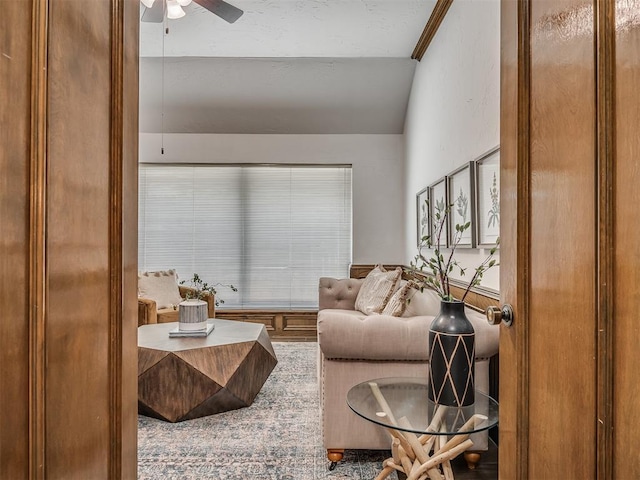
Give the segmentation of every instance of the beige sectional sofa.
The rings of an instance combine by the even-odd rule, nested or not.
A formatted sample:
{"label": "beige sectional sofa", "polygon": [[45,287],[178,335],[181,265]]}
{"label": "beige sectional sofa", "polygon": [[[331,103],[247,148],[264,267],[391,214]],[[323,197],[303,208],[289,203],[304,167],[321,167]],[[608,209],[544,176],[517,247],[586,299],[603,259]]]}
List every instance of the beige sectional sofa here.
{"label": "beige sectional sofa", "polygon": [[[360,418],[350,410],[346,402],[347,391],[354,385],[371,379],[394,376],[427,377],[428,361],[428,331],[433,318],[438,314],[440,302],[436,294],[426,290],[413,300],[413,311],[419,315],[404,317],[394,317],[380,314],[366,315],[355,309],[356,298],[363,280],[359,279],[345,279],[321,278],[319,285],[318,341],[319,347],[319,377],[323,443],[332,462],[340,461],[344,449],[390,449],[390,440],[385,430]],[[476,387],[482,391],[489,392],[489,359],[498,352],[499,327],[489,325],[482,314],[467,308],[467,316],[474,326],[476,337],[476,353],[475,376]],[[487,448],[487,432],[474,435],[474,450],[481,451]]]}

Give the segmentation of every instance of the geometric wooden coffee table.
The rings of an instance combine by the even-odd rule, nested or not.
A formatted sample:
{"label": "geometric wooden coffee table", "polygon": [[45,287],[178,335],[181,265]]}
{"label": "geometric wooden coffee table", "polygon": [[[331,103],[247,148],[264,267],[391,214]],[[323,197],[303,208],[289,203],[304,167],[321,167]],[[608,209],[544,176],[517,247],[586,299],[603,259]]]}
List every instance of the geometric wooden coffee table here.
{"label": "geometric wooden coffee table", "polygon": [[177,327],[177,322],[143,325],[138,328],[138,410],[141,414],[172,422],[177,422],[250,406],[278,361],[264,325],[218,319],[208,319],[216,325],[214,331],[207,337],[169,338],[169,331]]}

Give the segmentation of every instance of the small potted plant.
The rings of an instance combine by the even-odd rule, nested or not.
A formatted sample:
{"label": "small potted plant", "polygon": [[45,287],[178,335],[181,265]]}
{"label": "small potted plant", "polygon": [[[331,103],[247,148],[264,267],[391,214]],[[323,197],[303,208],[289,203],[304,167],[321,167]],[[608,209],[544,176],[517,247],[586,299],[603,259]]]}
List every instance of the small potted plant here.
{"label": "small potted plant", "polygon": [[226,284],[218,283],[210,285],[202,280],[198,273],[194,273],[191,279],[187,280],[183,280],[179,283],[189,288],[189,289],[186,293],[186,299],[192,299],[203,300],[208,294],[214,298],[215,304],[217,306],[224,304],[224,300],[217,297],[217,292],[216,287],[223,287],[228,288],[234,292],[238,292],[238,288],[231,284]]}
{"label": "small potted plant", "polygon": [[216,296],[217,292],[216,287],[226,287],[235,292],[239,291],[234,285],[218,283],[211,285],[206,282],[195,272],[191,279],[181,281],[180,284],[188,287],[185,295],[186,299],[179,304],[179,330],[201,330],[206,329],[208,314],[208,304],[205,298],[210,295],[216,306],[224,303],[224,300],[220,299]]}

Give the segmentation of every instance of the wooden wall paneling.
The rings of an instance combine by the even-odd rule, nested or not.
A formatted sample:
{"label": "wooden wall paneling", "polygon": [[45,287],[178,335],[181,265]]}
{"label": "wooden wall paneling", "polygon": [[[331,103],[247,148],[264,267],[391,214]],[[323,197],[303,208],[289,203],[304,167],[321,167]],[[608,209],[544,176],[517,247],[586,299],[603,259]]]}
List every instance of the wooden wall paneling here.
{"label": "wooden wall paneling", "polygon": [[[372,264],[353,264],[350,266],[349,277],[352,278],[365,278],[367,275],[376,265]],[[398,267],[403,267],[403,265],[397,264],[384,264],[384,268],[389,271],[393,270]]]}
{"label": "wooden wall paneling", "polygon": [[263,324],[270,336],[277,331],[276,318],[276,314],[271,312],[259,311],[239,310],[235,311],[229,310],[216,310],[216,318],[254,323]]}
{"label": "wooden wall paneling", "polygon": [[[595,421],[583,421],[596,418],[595,380],[596,376],[595,305],[595,185],[595,117],[596,113],[593,17],[590,5],[583,0],[543,1],[531,1],[531,43],[530,174],[531,190],[534,196],[530,210],[530,244],[528,325],[529,373],[529,478],[545,478],[552,470],[557,478],[592,478],[595,470],[594,446],[596,442]],[[562,385],[563,398],[571,398],[571,402],[559,401],[555,389]],[[583,459],[578,462],[566,459]]]}
{"label": "wooden wall paneling", "polygon": [[221,310],[216,313],[217,318],[239,321],[263,324],[272,340],[277,341],[313,341],[317,340],[317,311],[313,310],[281,310]]}
{"label": "wooden wall paneling", "polygon": [[0,323],[0,366],[2,373],[2,384],[0,388],[0,408],[5,414],[0,417],[0,478],[26,478],[29,474],[29,416],[33,403],[27,393],[31,391],[29,372],[30,349],[29,324],[30,311],[27,306],[31,304],[28,287],[31,271],[29,261],[30,238],[29,234],[30,176],[30,112],[32,45],[31,38],[33,13],[30,7],[20,2],[10,2],[3,6],[0,18],[0,76],[0,181],[0,220],[2,232],[0,239],[0,302],[2,308],[2,319]]}
{"label": "wooden wall paneling", "polygon": [[[484,312],[488,306],[497,305],[500,297],[499,293],[483,288],[475,288],[470,291],[465,300],[466,304],[478,311]],[[356,278],[360,279],[365,278],[370,271],[376,266],[372,264],[355,264],[350,266],[350,278]],[[459,298],[463,295],[467,285],[465,282],[452,279],[451,284],[452,293]],[[385,269],[392,270],[398,267],[405,268],[407,266],[399,265],[384,265]],[[403,279],[410,279],[410,275],[403,273]],[[415,274],[420,276],[420,273]]]}
{"label": "wooden wall paneling", "polygon": [[[277,341],[317,341],[317,311],[301,310],[216,310],[216,316],[220,318],[238,321],[244,321],[264,324],[271,339]],[[490,305],[497,305],[499,297],[497,293],[487,291],[477,290],[470,293],[465,302],[471,307],[479,311],[483,311]],[[372,264],[355,264],[350,267],[350,278],[364,278],[376,266]],[[385,265],[386,270],[392,270],[403,265]],[[454,287],[454,291],[462,292],[463,282]]]}
{"label": "wooden wall paneling", "polygon": [[[464,302],[470,307],[480,312],[485,312],[489,306],[495,306],[499,304],[499,294],[485,290],[471,290],[467,295]],[[451,285],[451,293],[457,298],[461,298],[467,286],[460,286],[456,283]]]}
{"label": "wooden wall paneling", "polygon": [[640,83],[640,56],[638,50],[640,43],[640,25],[637,14],[640,10],[640,0],[615,1],[616,34],[615,39],[615,129],[614,199],[615,209],[613,232],[615,240],[613,302],[614,349],[611,353],[615,366],[613,404],[614,409],[613,430],[613,451],[614,469],[612,479],[640,478],[640,456],[636,450],[640,442],[640,431],[638,427],[638,400],[640,396],[640,375],[637,370],[640,363],[638,307],[640,303],[640,226],[638,220],[637,206],[640,202],[640,134],[640,98],[638,94]]}
{"label": "wooden wall paneling", "polygon": [[302,341],[312,341],[317,340],[317,312],[313,311],[314,312],[300,312],[282,313],[282,333],[284,337],[288,337]]}

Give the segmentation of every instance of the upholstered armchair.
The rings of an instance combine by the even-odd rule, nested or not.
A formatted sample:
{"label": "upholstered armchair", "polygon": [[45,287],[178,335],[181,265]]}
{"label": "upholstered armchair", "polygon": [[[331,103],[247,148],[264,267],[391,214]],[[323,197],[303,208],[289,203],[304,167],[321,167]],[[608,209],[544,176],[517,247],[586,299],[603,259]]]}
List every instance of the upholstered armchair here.
{"label": "upholstered armchair", "polygon": [[[148,298],[138,297],[138,326],[154,323],[160,323],[177,322],[179,313],[178,310],[178,305],[158,309],[156,301]],[[208,318],[215,318],[215,300],[214,296],[206,294],[202,299],[208,303]],[[186,298],[188,292],[194,290],[188,287],[179,286],[179,291],[182,298]]]}
{"label": "upholstered armchair", "polygon": [[[166,270],[168,271],[146,272],[139,274],[138,279],[138,325],[157,323],[177,322],[179,318],[178,304],[195,289],[178,284],[177,276],[174,270]],[[208,318],[215,318],[215,299],[213,295],[206,294],[201,298],[208,303]]]}

